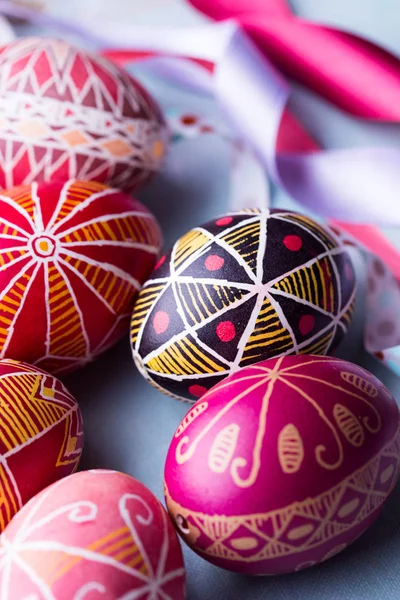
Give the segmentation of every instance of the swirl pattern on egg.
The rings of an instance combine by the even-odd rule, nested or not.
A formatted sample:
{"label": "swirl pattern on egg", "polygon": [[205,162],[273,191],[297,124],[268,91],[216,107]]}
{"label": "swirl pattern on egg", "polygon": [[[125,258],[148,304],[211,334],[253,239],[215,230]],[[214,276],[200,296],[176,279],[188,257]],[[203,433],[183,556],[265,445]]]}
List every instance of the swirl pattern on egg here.
{"label": "swirl pattern on egg", "polygon": [[74,474],[47,488],[31,500],[14,518],[0,537],[0,586],[2,600],[16,600],[28,598],[67,600],[85,600],[91,598],[137,600],[185,600],[185,573],[181,548],[172,524],[160,502],[142,483],[125,474],[106,470],[92,470]]}

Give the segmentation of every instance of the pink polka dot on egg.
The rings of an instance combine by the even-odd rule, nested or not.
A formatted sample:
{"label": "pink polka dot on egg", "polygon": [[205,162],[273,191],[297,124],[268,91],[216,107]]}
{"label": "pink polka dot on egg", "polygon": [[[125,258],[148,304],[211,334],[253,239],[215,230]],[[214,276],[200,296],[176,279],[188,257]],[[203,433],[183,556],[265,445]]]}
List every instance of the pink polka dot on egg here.
{"label": "pink polka dot on egg", "polygon": [[223,217],[217,220],[216,223],[217,226],[221,226],[222,227],[228,225],[233,221],[232,217],[228,216],[227,217]]}
{"label": "pink polka dot on egg", "polygon": [[168,328],[170,322],[170,318],[168,314],[164,311],[158,311],[155,315],[153,321],[153,325],[154,329],[157,334],[161,334],[165,332]]}
{"label": "pink polka dot on egg", "polygon": [[205,266],[207,270],[212,271],[216,271],[222,268],[224,264],[225,260],[221,257],[217,255],[213,254],[211,254],[206,258],[205,262]]}
{"label": "pink polka dot on egg", "polygon": [[230,321],[223,321],[218,324],[216,328],[216,333],[219,338],[222,342],[229,342],[233,340],[236,335],[236,330],[234,324]]}
{"label": "pink polka dot on egg", "polygon": [[296,235],[288,235],[283,238],[283,243],[288,250],[293,251],[298,251],[302,248],[303,242],[300,236]]}

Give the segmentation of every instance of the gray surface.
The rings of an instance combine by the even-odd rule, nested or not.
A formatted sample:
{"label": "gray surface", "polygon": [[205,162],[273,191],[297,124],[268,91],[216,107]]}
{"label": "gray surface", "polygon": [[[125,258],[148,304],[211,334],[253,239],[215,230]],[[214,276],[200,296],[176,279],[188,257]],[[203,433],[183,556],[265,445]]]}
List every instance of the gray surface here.
{"label": "gray surface", "polygon": [[[103,467],[126,471],[144,482],[158,497],[162,498],[163,463],[169,442],[175,429],[188,407],[153,390],[135,370],[130,354],[129,343],[127,338],[95,363],[69,378],[67,383],[81,404],[85,421],[86,443],[82,468]],[[293,575],[262,579],[239,576],[220,570],[205,562],[185,547],[189,600],[232,600],[291,599],[392,600],[400,598],[400,488],[398,486],[375,525],[348,550],[321,566]],[[181,173],[161,176],[142,196],[158,215],[169,243],[193,225],[223,211],[226,204],[218,192],[210,199],[207,183],[217,173],[204,152],[202,167],[204,183],[198,181],[195,188],[188,177]],[[398,0],[336,0],[332,2],[317,0],[293,0],[292,5],[298,14],[355,30],[368,35],[394,51],[400,52]],[[297,89],[291,105],[319,140],[331,147],[372,144],[399,145],[399,126],[358,123],[303,91]],[[356,321],[341,355],[367,367],[382,379],[399,400],[400,388],[398,380],[373,360],[361,353],[360,328],[363,314],[362,299],[364,295],[361,287]],[[142,0],[126,0],[131,15],[135,5],[143,23],[154,23],[154,11],[144,10]],[[182,14],[182,24],[195,21],[186,9]],[[172,12],[174,24],[179,13],[175,7]],[[392,238],[397,239],[399,234],[392,232]]]}

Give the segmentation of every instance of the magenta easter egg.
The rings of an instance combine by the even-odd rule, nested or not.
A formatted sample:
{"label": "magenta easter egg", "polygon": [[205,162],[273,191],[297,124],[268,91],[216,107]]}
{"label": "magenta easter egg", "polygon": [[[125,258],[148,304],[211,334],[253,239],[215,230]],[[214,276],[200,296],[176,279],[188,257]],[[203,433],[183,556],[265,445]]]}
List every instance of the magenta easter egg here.
{"label": "magenta easter egg", "polygon": [[291,356],[269,360],[241,370],[216,386],[199,400],[181,422],[170,445],[165,468],[165,492],[168,509],[183,539],[204,558],[223,568],[254,575],[268,575],[290,572],[314,565],[335,555],[361,535],[377,516],[398,479],[400,446],[398,407],[387,389],[372,375],[358,366],[336,358],[312,356]]}
{"label": "magenta easter egg", "polygon": [[0,538],[0,587],[2,600],[21,600],[27,598],[49,598],[60,600],[80,600],[92,598],[152,600],[158,598],[165,600],[185,600],[185,575],[181,548],[172,524],[165,510],[157,499],[142,483],[127,475],[112,471],[95,470],[75,474],[51,486],[30,501],[13,519]]}
{"label": "magenta easter egg", "polygon": [[160,167],[168,141],[167,128],[159,107],[142,86],[127,73],[108,60],[58,39],[26,37],[11,42],[0,49],[0,187],[6,188],[34,182],[65,181],[69,179],[95,180],[129,192],[146,182]]}
{"label": "magenta easter egg", "polygon": [[230,213],[194,228],[176,242],[172,249],[158,264],[141,290],[134,308],[131,324],[131,335],[133,356],[137,366],[146,379],[163,392],[193,402],[209,389],[240,368],[277,356],[291,354],[329,354],[344,337],[353,314],[356,283],[355,273],[347,249],[334,234],[306,216],[282,209],[261,210],[255,209]]}

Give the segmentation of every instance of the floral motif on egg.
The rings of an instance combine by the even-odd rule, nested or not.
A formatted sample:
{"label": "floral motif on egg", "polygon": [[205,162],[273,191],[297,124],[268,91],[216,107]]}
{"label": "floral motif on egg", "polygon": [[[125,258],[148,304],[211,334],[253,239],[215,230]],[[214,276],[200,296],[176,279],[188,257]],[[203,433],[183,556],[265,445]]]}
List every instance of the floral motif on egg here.
{"label": "floral motif on egg", "polygon": [[70,474],[77,468],[83,447],[83,426],[81,413],[75,400],[62,383],[44,371],[21,362],[2,359],[0,363],[0,532],[4,529],[11,519],[32,496],[56,480]]}
{"label": "floral motif on egg", "polygon": [[38,181],[64,181],[72,178],[98,181],[130,191],[147,181],[151,175],[159,169],[168,141],[167,127],[156,103],[142,87],[126,72],[107,60],[57,39],[28,37],[16,40],[0,49],[0,186],[6,188]]}
{"label": "floral motif on egg", "polygon": [[13,600],[24,597],[56,598],[60,600],[81,599],[92,596],[108,598],[180,600],[185,599],[185,574],[181,549],[172,524],[164,508],[145,486],[128,475],[112,471],[94,470],[75,474],[49,487],[27,504],[0,537],[0,584],[3,600]]}
{"label": "floral motif on egg", "polygon": [[308,217],[285,210],[248,210],[230,214],[193,229],[177,241],[170,253],[160,261],[138,297],[131,322],[133,355],[140,372],[160,390],[180,398],[194,401],[214,385],[238,369],[269,358],[285,354],[326,354],[333,350],[345,335],[353,313],[356,284],[355,274],[347,249],[330,232]]}
{"label": "floral motif on egg", "polygon": [[0,330],[0,357],[10,357],[36,364],[53,373],[66,373],[91,360],[114,343],[126,332],[135,296],[156,262],[161,242],[161,234],[156,220],[148,210],[128,195],[99,183],[71,181],[67,183],[43,183],[17,187],[0,193],[0,316],[2,324]]}
{"label": "floral motif on egg", "polygon": [[242,370],[217,385],[195,404],[178,427],[168,453],[165,470],[165,494],[168,509],[185,541],[200,555],[221,567],[250,574],[277,574],[301,569],[329,558],[357,539],[375,519],[395,485],[400,471],[400,417],[395,401],[379,381],[361,368],[336,358],[292,356],[269,360]]}

